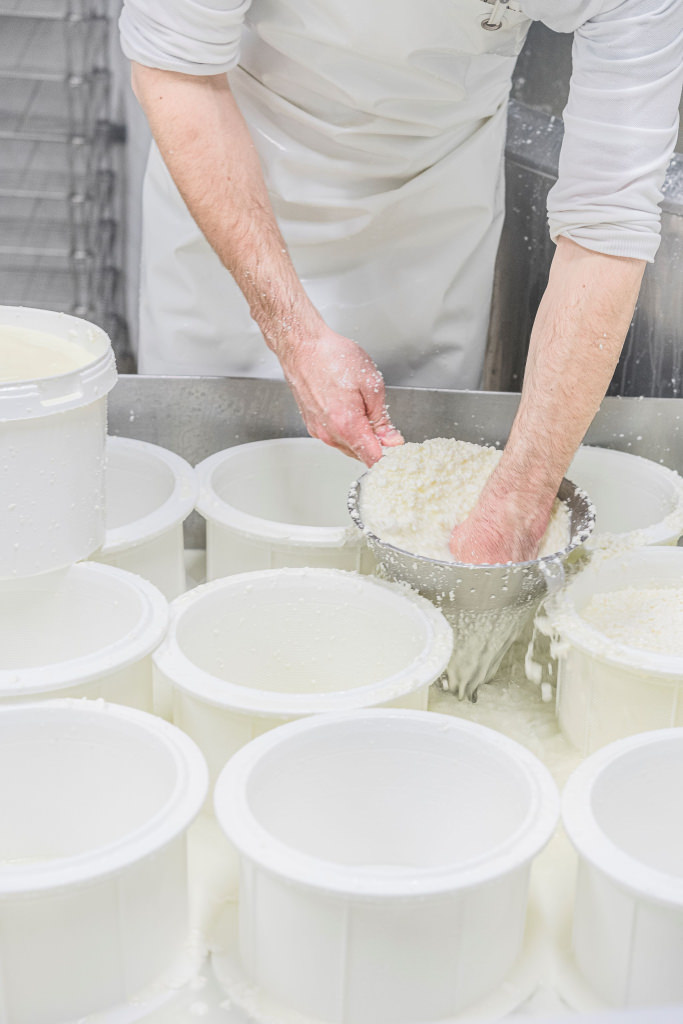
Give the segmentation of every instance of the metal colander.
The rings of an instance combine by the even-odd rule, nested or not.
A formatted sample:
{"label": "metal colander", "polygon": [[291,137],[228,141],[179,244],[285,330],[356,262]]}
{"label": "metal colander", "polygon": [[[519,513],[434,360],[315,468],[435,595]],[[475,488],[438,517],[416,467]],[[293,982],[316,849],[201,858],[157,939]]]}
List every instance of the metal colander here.
{"label": "metal colander", "polygon": [[350,489],[347,504],[352,520],[363,533],[377,563],[377,573],[387,579],[406,583],[437,605],[451,624],[455,638],[454,653],[447,673],[449,689],[460,697],[476,698],[477,688],[495,674],[508,648],[523,632],[546,595],[558,589],[564,581],[568,559],[590,536],[595,524],[595,509],[587,495],[567,479],[563,479],[557,497],[568,506],[570,514],[570,542],[567,547],[553,555],[525,562],[487,566],[441,561],[413,554],[382,541],[364,526],[361,511],[364,474]]}

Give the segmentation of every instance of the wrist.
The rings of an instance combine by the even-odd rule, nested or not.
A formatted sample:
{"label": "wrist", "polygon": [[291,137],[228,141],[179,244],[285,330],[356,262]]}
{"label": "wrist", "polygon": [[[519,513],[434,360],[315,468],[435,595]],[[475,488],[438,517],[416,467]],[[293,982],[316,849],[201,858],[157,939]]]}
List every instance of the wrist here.
{"label": "wrist", "polygon": [[252,316],[259,328],[267,346],[280,360],[308,345],[312,344],[322,335],[325,325],[323,319],[312,306],[310,310],[277,312],[268,312],[261,314],[252,312]]}
{"label": "wrist", "polygon": [[508,474],[502,466],[502,472],[494,471],[482,493],[476,512],[484,519],[495,523],[503,535],[522,534],[535,542],[540,542],[546,529],[559,486],[547,478],[533,479],[527,475],[512,472]]}
{"label": "wrist", "polygon": [[322,335],[325,325],[319,313],[305,295],[297,303],[282,304],[261,295],[261,302],[251,306],[251,315],[258,326],[269,348],[281,359],[313,342]]}

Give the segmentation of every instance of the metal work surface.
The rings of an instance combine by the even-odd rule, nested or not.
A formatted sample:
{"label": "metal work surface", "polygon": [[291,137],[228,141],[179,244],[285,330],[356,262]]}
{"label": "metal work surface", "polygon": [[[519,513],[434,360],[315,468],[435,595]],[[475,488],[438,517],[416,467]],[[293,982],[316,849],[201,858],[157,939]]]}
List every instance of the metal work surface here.
{"label": "metal work surface", "polygon": [[[109,433],[137,438],[166,446],[195,464],[216,451],[238,444],[272,437],[306,435],[305,427],[286,383],[245,378],[121,376],[109,397]],[[506,440],[519,402],[519,395],[510,393],[388,388],[388,403],[393,420],[408,441],[422,441],[429,437],[450,436],[477,443],[502,445]],[[651,458],[683,474],[683,399],[606,397],[584,441],[589,444],[614,448]]]}
{"label": "metal work surface", "polygon": [[[289,389],[284,382],[243,378],[122,376],[109,396],[109,433],[153,442],[173,450],[194,465],[215,452],[239,444],[273,437],[306,435],[306,430]],[[449,436],[476,443],[502,445],[508,436],[520,395],[507,393],[388,388],[388,400],[392,418],[409,442],[440,436]],[[586,443],[615,448],[654,459],[683,474],[683,399],[630,398],[606,397],[586,437]],[[204,547],[204,523],[196,513],[186,523],[186,542],[191,547]]]}

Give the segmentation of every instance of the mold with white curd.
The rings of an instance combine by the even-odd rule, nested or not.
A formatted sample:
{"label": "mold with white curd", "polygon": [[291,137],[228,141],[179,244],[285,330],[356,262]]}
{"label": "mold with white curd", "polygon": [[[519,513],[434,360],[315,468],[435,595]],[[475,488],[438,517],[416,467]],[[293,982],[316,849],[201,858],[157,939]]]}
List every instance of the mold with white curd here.
{"label": "mold with white curd", "polygon": [[595,594],[581,612],[582,618],[597,629],[609,640],[648,651],[683,657],[683,587],[639,587],[631,586],[615,591]]}

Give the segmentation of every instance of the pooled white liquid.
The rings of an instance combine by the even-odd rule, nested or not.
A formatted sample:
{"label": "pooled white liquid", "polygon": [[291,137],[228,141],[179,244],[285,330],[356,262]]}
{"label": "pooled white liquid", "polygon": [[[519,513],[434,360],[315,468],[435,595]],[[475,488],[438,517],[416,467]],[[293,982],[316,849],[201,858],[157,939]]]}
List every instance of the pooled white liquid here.
{"label": "pooled white liquid", "polygon": [[[410,443],[386,451],[384,456],[368,473],[363,482],[361,515],[365,526],[381,540],[410,553],[444,561],[454,561],[449,548],[450,536],[454,526],[463,522],[474,508],[485,484],[503,454],[495,448],[447,438],[434,438],[420,444]],[[570,537],[568,507],[555,500],[549,525],[541,544],[539,556],[551,555],[567,547]]]}
{"label": "pooled white liquid", "polygon": [[650,588],[628,587],[620,590],[594,595],[582,611],[581,616],[610,640],[643,650],[674,656],[683,657],[683,588]]}
{"label": "pooled white liquid", "polygon": [[0,324],[0,382],[12,382],[57,376],[80,368],[92,361],[92,355],[74,342],[49,333],[26,328]]}

